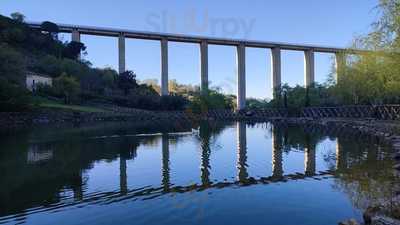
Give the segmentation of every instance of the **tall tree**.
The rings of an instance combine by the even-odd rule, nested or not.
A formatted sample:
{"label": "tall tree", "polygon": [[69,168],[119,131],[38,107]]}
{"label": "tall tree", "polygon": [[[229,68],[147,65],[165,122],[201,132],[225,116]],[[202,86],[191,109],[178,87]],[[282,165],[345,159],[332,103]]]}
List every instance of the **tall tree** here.
{"label": "tall tree", "polygon": [[136,81],[136,75],[133,71],[127,70],[119,75],[118,77],[118,81],[117,83],[119,88],[124,91],[124,96],[128,95],[130,90],[138,86],[137,82]]}
{"label": "tall tree", "polygon": [[57,24],[47,21],[46,21],[41,24],[41,28],[44,33],[46,33],[54,39],[58,39],[59,28]]}
{"label": "tall tree", "polygon": [[25,21],[25,17],[22,13],[16,12],[15,12],[10,15],[12,19],[20,23],[23,23]]}

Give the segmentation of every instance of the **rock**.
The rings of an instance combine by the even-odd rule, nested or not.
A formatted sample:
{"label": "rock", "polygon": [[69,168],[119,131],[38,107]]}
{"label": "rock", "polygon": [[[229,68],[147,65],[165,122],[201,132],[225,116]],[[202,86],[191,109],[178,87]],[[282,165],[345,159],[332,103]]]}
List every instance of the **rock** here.
{"label": "rock", "polygon": [[372,218],[378,214],[378,212],[382,209],[378,206],[374,206],[376,207],[368,207],[364,213],[363,215],[364,223],[367,225],[373,224],[372,223]]}
{"label": "rock", "polygon": [[399,225],[400,223],[400,221],[398,220],[393,219],[388,217],[382,216],[377,216],[372,218],[371,225]]}
{"label": "rock", "polygon": [[338,225],[359,225],[359,224],[356,220],[352,219],[350,219],[350,220],[338,223],[340,224]]}

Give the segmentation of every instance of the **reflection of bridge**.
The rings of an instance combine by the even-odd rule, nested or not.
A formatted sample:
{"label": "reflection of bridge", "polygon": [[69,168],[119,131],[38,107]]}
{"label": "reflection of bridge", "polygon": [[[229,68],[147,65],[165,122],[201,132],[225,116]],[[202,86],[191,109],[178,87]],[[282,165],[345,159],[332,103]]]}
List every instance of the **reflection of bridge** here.
{"label": "reflection of bridge", "polygon": [[[100,36],[118,37],[119,61],[119,73],[125,72],[125,38],[129,38],[160,41],[161,51],[161,95],[168,95],[168,42],[182,42],[199,44],[200,50],[200,84],[202,92],[208,90],[208,44],[217,45],[235,46],[237,50],[237,101],[238,109],[242,109],[245,107],[246,91],[246,54],[245,49],[247,47],[271,49],[271,65],[272,87],[273,93],[281,87],[281,50],[304,51],[304,84],[307,86],[311,85],[315,79],[314,52],[333,53],[336,57],[336,64],[339,70],[345,63],[345,57],[346,49],[311,45],[305,45],[271,42],[267,42],[244,40],[225,39],[205,37],[167,34],[156,33],[152,32],[142,32],[129,30],[115,29],[96,27],[58,24],[60,32],[72,33],[72,41],[81,42],[80,38],[81,34]],[[41,29],[41,23],[30,23],[29,26],[35,29]],[[359,52],[353,49],[352,53]]]}
{"label": "reflection of bridge", "polygon": [[[177,192],[186,192],[192,190],[200,190],[208,188],[221,188],[234,185],[240,185],[278,182],[290,180],[304,179],[308,177],[319,176],[329,174],[333,174],[333,171],[316,172],[316,146],[306,140],[304,151],[304,173],[289,174],[285,176],[283,166],[283,139],[272,128],[272,176],[268,177],[264,177],[257,179],[249,176],[247,169],[247,145],[246,122],[236,122],[237,142],[237,177],[236,181],[228,182],[221,182],[213,183],[210,179],[210,158],[211,152],[210,145],[210,135],[200,128],[201,148],[201,160],[200,164],[201,184],[195,184],[188,186],[172,186],[170,179],[170,175],[171,171],[170,166],[169,139],[167,134],[163,134],[161,138],[162,160],[162,188],[150,188],[148,191],[141,190],[145,193],[151,193],[160,191],[162,189],[162,193]],[[126,173],[126,158],[120,157],[120,165],[120,193],[125,195],[128,191],[128,185]],[[341,155],[341,149],[337,143],[336,154],[336,169],[342,168],[346,168],[346,160]]]}
{"label": "reflection of bridge", "polygon": [[[25,169],[35,170],[36,174],[41,174],[48,169],[52,169],[56,178],[46,173],[40,182],[35,179],[27,182],[27,178],[19,178],[27,185],[21,186],[18,192],[21,200],[21,195],[31,196],[32,190],[39,188],[43,189],[42,182],[49,183],[49,188],[44,191],[38,193],[37,198],[19,205],[17,201],[7,206],[0,223],[11,218],[25,217],[29,214],[45,211],[51,211],[75,205],[80,207],[89,204],[108,204],[120,201],[140,199],[150,199],[171,193],[184,193],[194,191],[199,191],[260,184],[264,185],[295,180],[312,179],[322,179],[336,174],[333,163],[332,170],[322,171],[316,171],[316,145],[317,141],[308,139],[301,136],[303,142],[291,141],[301,145],[300,149],[304,151],[304,169],[302,173],[284,174],[283,157],[288,145],[287,138],[299,133],[298,129],[288,135],[284,133],[288,130],[277,125],[272,127],[272,149],[271,153],[272,169],[270,176],[253,178],[248,172],[247,141],[247,125],[243,122],[236,122],[236,132],[237,151],[236,158],[236,179],[232,180],[228,179],[213,181],[211,177],[212,173],[210,159],[212,152],[211,148],[213,133],[218,127],[211,129],[208,124],[202,124],[199,134],[200,146],[200,156],[199,165],[200,181],[195,184],[188,184],[178,185],[172,184],[170,158],[171,134],[163,134],[159,136],[161,145],[161,173],[160,185],[135,187],[129,186],[127,161],[135,157],[137,147],[142,141],[129,138],[123,140],[113,139],[117,143],[125,143],[117,148],[113,148],[106,151],[98,151],[88,155],[80,155],[87,146],[79,145],[71,152],[69,148],[64,150],[66,155],[77,153],[76,157],[65,157],[62,148],[50,145],[54,150],[54,157],[49,159],[46,164],[39,166],[31,164],[20,173],[31,175]],[[106,158],[111,160],[119,158],[119,189],[92,193],[86,193],[87,188],[86,180],[82,173],[93,161]],[[342,153],[341,145],[337,145],[336,169],[347,169],[348,159],[354,156]],[[73,193],[71,196],[58,196],[58,194],[61,188],[71,189]],[[101,149],[102,145],[111,141],[107,139],[103,141],[93,141],[98,145],[90,147]],[[43,199],[49,199],[49,196],[57,196],[55,200],[43,206]],[[69,170],[65,170],[64,162],[73,167]],[[11,194],[11,199],[17,197]],[[43,146],[43,150],[50,146]],[[180,137],[174,134],[174,138]],[[76,158],[79,163],[75,163]],[[19,164],[15,168],[20,168]],[[6,215],[16,215],[8,217]]]}

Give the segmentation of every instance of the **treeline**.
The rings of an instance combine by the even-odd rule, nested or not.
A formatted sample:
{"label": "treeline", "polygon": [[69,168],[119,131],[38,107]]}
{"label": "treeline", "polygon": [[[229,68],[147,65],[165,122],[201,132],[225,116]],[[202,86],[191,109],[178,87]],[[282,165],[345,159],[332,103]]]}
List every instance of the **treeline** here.
{"label": "treeline", "polygon": [[[206,95],[201,94],[199,86],[178,84],[174,79],[169,82],[171,95],[160,97],[160,89],[157,80],[146,80],[139,83],[134,72],[130,71],[120,74],[110,68],[93,68],[90,62],[84,60],[79,57],[81,53],[85,53],[86,47],[80,42],[63,42],[58,39],[58,26],[50,22],[43,23],[41,31],[31,29],[25,24],[23,15],[16,13],[11,18],[0,16],[0,111],[8,111],[23,110],[32,106],[32,96],[26,89],[24,84],[26,70],[53,76],[53,87],[45,86],[40,86],[35,94],[62,99],[66,104],[77,103],[94,102],[107,103],[122,106],[154,110],[180,110],[188,108],[195,112],[201,112],[211,109],[235,109],[236,96],[223,94],[220,88],[211,88]],[[247,108],[285,107],[297,109],[310,106],[370,105],[374,104],[400,104],[400,0],[380,0],[379,9],[379,18],[372,26],[371,32],[354,40],[353,48],[371,50],[361,54],[345,53],[345,63],[338,72],[333,69],[330,79],[324,84],[314,84],[307,88],[300,86],[291,87],[285,84],[278,90],[274,100],[247,99]],[[333,74],[337,74],[337,80],[333,79]]]}
{"label": "treeline", "polygon": [[80,53],[85,53],[86,47],[81,42],[63,42],[58,39],[58,26],[50,22],[43,22],[40,31],[32,29],[24,23],[24,15],[15,12],[11,17],[0,16],[0,111],[17,111],[28,110],[34,106],[31,93],[27,90],[25,82],[27,71],[42,74],[53,77],[53,86],[38,85],[34,94],[61,100],[66,104],[80,104],[88,102],[94,102],[112,104],[122,106],[156,110],[179,110],[184,108],[188,103],[186,99],[178,95],[174,95],[161,97],[154,88],[146,84],[139,84],[136,79],[136,74],[130,70],[120,74],[110,68],[93,68],[89,62],[80,58]]}
{"label": "treeline", "polygon": [[334,81],[333,74],[325,84],[315,84],[308,88],[300,87],[302,86],[291,87],[284,85],[278,94],[277,98],[267,104],[269,106],[291,107],[295,108],[311,106],[363,105],[390,104],[400,104],[400,0],[380,0],[377,10],[380,18],[371,26],[371,32],[355,39],[352,48],[359,49],[370,50],[371,51],[355,54],[350,51],[344,54],[345,58],[345,65],[338,71],[332,71],[337,74],[337,81]]}

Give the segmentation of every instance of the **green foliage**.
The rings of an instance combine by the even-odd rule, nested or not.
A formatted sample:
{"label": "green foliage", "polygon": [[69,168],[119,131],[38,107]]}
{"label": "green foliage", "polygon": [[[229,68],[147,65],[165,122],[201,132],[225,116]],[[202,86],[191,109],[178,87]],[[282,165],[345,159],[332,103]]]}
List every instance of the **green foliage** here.
{"label": "green foliage", "polygon": [[76,79],[70,76],[69,76],[65,73],[62,74],[62,75],[54,80],[54,87],[55,93],[64,97],[64,100],[65,104],[70,104],[72,101],[75,102],[77,101],[77,98],[80,92],[80,86]]}
{"label": "green foliage", "polygon": [[126,107],[138,108],[142,109],[151,110],[181,110],[185,109],[186,105],[188,104],[188,100],[183,97],[178,95],[160,96],[157,94],[154,95],[150,94],[135,94],[131,93],[127,96],[116,96],[112,98],[113,104]]}
{"label": "green foliage", "polygon": [[203,95],[199,92],[194,95],[190,100],[191,100],[189,108],[192,112],[197,113],[201,113],[206,112],[211,109],[234,109],[235,107],[234,100],[235,102],[236,97],[232,95],[226,95],[222,93],[220,89],[216,88],[212,89],[210,89],[207,94]]}
{"label": "green foliage", "polygon": [[340,70],[336,71],[338,75],[337,82],[321,85],[316,84],[308,89],[298,86],[292,88],[287,86],[283,86],[279,95],[268,105],[278,107],[284,107],[284,95],[286,92],[287,106],[290,108],[297,108],[307,106],[320,106],[370,104],[400,104],[400,16],[400,0],[380,0],[379,9],[381,17],[372,26],[373,30],[365,36],[357,38],[354,42],[353,48],[371,50],[370,52],[366,52],[355,54],[351,52],[346,52],[341,55],[346,58]]}
{"label": "green foliage", "polygon": [[246,98],[246,108],[251,109],[262,109],[268,107],[269,103],[270,102],[265,99],[248,98],[247,100]]}
{"label": "green foliage", "polygon": [[21,84],[22,86],[25,77],[24,76],[24,61],[22,55],[6,44],[0,44],[0,76],[8,80],[6,81],[16,84]]}
{"label": "green foliage", "polygon": [[25,111],[30,109],[31,97],[30,93],[24,88],[21,87],[21,86],[14,83],[9,82],[5,77],[0,77],[0,111],[5,112],[12,112]]}
{"label": "green foliage", "polygon": [[70,59],[77,60],[82,52],[86,50],[86,46],[82,43],[80,42],[72,41],[70,42],[69,42],[63,50],[63,56]]}
{"label": "green foliage", "polygon": [[13,12],[15,13],[10,14],[11,18],[16,21],[20,23],[23,23],[25,19],[25,16],[22,14],[18,12]]}
{"label": "green foliage", "polygon": [[54,40],[59,32],[59,28],[57,24],[47,21],[46,21],[42,23],[41,26],[42,31],[48,34],[49,34]]}
{"label": "green foliage", "polygon": [[349,55],[346,60],[348,64],[344,70],[339,72],[338,82],[334,89],[335,96],[337,96],[339,101],[344,104],[367,104],[400,103],[400,36],[400,0],[380,0],[379,9],[381,16],[378,21],[373,24],[373,31],[366,35],[355,40],[354,47],[372,50],[374,51],[357,55]]}
{"label": "green foliage", "polygon": [[138,86],[138,85],[136,82],[136,75],[133,71],[129,71],[129,70],[122,73],[118,76],[118,82],[117,80],[118,86],[118,87],[124,91],[124,96],[128,95],[130,90]]}

